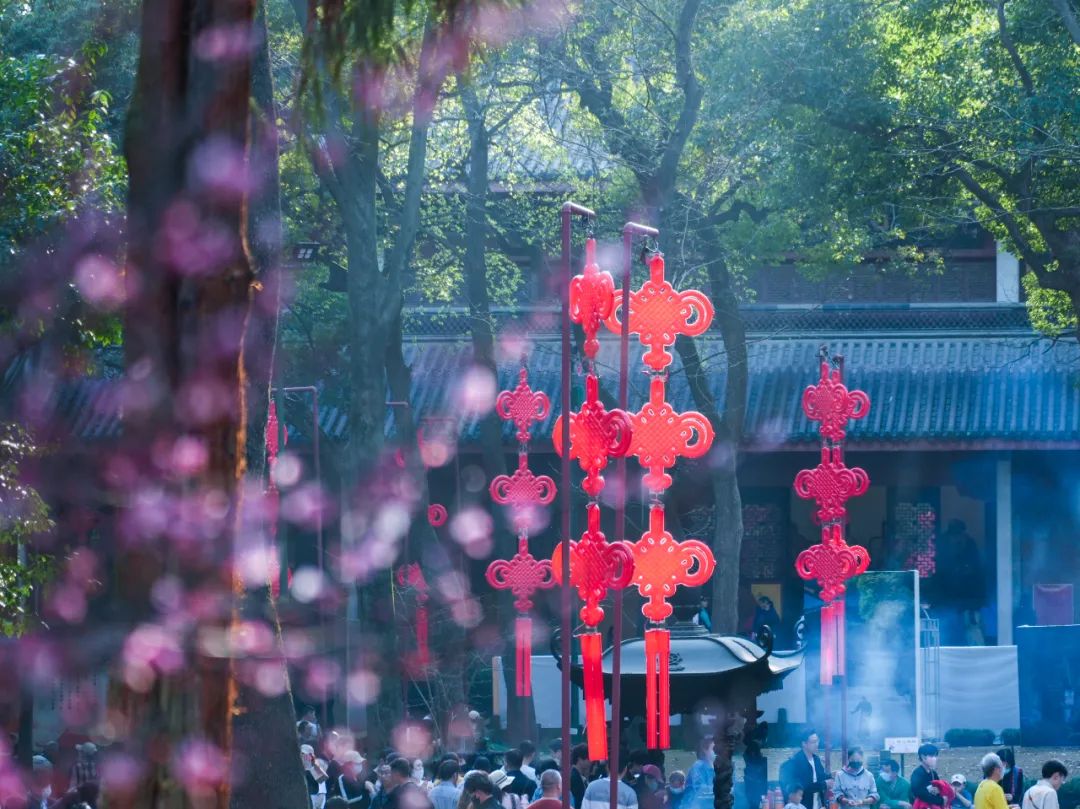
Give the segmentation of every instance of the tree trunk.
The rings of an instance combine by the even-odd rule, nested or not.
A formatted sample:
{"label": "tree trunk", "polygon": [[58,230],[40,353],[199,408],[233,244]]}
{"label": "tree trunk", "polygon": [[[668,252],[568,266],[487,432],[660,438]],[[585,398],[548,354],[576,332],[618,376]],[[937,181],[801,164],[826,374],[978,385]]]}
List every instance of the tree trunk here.
{"label": "tree trunk", "polygon": [[[266,449],[264,433],[275,365],[280,304],[281,217],[276,116],[264,1],[259,7],[256,23],[252,72],[251,163],[254,189],[250,205],[249,240],[258,286],[251,313],[250,389],[248,442],[249,485],[263,489],[266,485]],[[258,671],[265,672],[267,666],[275,666],[283,688],[279,693],[265,693],[255,686],[255,666],[238,672],[234,718],[234,747],[231,804],[234,809],[279,806],[304,806],[309,796],[295,742],[296,715],[276,605],[268,583],[250,588],[238,599],[236,611],[241,621],[267,625],[273,638],[272,658],[257,661]],[[246,533],[264,542],[267,535],[260,516],[248,508],[244,521],[257,529]]]}
{"label": "tree trunk", "polygon": [[[125,440],[131,457],[147,472],[121,493],[134,499],[145,490],[157,490],[178,509],[194,507],[193,497],[212,497],[229,506],[225,519],[196,518],[202,535],[197,553],[192,551],[181,525],[173,522],[141,529],[139,549],[172,572],[188,591],[215,598],[216,610],[175,635],[189,662],[174,673],[150,670],[113,688],[115,717],[125,726],[118,729],[132,751],[146,752],[148,762],[133,790],[106,794],[109,807],[227,807],[230,801],[228,769],[232,748],[231,719],[234,684],[227,658],[196,642],[197,637],[226,637],[233,617],[230,553],[241,505],[239,482],[244,472],[246,411],[243,348],[254,278],[246,243],[248,115],[250,92],[250,54],[245,49],[209,49],[206,44],[223,35],[249,37],[254,14],[254,0],[168,0],[143,5],[139,63],[125,146],[129,170],[129,236],[125,344],[129,406],[125,411]],[[224,767],[199,784],[174,765],[185,758],[185,744],[207,744]],[[162,468],[161,451],[198,444],[204,462],[190,469]],[[148,592],[155,582],[145,579],[128,591],[128,615],[153,622]],[[214,238],[218,249],[203,252],[197,247]],[[132,568],[133,579],[147,571]]]}

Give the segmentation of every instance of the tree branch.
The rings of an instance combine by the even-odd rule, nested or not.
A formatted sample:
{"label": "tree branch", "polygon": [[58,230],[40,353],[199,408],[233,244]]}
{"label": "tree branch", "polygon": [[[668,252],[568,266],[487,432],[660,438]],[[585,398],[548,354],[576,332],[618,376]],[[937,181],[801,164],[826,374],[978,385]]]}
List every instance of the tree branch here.
{"label": "tree branch", "polygon": [[1019,77],[1025,93],[1029,99],[1035,96],[1034,84],[1031,75],[1021,58],[1014,42],[1008,31],[1005,13],[1005,0],[998,0],[996,11],[1000,38],[1003,46],[1007,52]]}
{"label": "tree branch", "polygon": [[1080,47],[1080,21],[1071,6],[1070,0],[1050,0],[1055,9],[1062,20],[1075,45]]}

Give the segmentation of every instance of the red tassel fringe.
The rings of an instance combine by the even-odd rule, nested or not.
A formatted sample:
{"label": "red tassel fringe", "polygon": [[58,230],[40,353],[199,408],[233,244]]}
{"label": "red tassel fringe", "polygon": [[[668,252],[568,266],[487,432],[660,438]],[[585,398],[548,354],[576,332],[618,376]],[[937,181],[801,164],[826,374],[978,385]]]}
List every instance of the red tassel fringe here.
{"label": "red tassel fringe", "polygon": [[531,688],[532,624],[531,618],[523,615],[516,618],[515,629],[516,673],[516,692],[518,696],[532,696]]}
{"label": "red tassel fringe", "polygon": [[426,607],[422,604],[417,606],[416,618],[417,662],[420,667],[425,668],[430,664],[428,611]]}
{"label": "red tassel fringe", "polygon": [[670,634],[666,628],[645,630],[646,663],[646,742],[649,749],[668,749],[670,745]]}
{"label": "red tassel fringe", "polygon": [[602,650],[602,638],[599,632],[591,632],[581,635],[581,648],[583,664],[584,687],[586,706],[586,730],[589,756],[592,761],[606,760],[608,756],[604,688],[601,664]]}
{"label": "red tassel fringe", "polygon": [[846,672],[845,600],[841,598],[824,605],[821,614],[821,664],[820,681],[822,685],[832,685],[836,676],[843,676]]}

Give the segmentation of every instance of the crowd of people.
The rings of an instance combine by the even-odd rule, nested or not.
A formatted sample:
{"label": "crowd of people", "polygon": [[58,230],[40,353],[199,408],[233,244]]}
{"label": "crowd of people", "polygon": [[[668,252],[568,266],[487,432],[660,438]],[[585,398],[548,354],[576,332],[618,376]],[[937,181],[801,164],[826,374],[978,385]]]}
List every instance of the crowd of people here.
{"label": "crowd of people", "polygon": [[818,755],[819,738],[815,732],[808,730],[801,740],[801,748],[782,766],[780,774],[786,809],[821,809],[880,806],[886,809],[1058,809],[1057,792],[1069,775],[1062,762],[1052,758],[1042,766],[1041,780],[1026,790],[1023,770],[1016,765],[1014,753],[1010,747],[985,755],[980,762],[982,778],[972,792],[964,774],[956,773],[947,781],[941,778],[936,770],[940,751],[934,744],[923,744],[918,751],[918,764],[905,780],[900,764],[892,759],[883,759],[876,777],[866,767],[864,750],[857,746],[847,749],[844,768],[829,774]]}
{"label": "crowd of people", "polygon": [[[575,745],[571,750],[568,778],[560,770],[562,747],[558,739],[541,755],[532,741],[522,741],[519,746],[500,753],[481,751],[469,755],[447,752],[430,761],[406,758],[391,750],[383,751],[374,762],[352,749],[339,749],[333,742],[322,745],[327,757],[320,757],[310,722],[300,722],[298,739],[312,809],[530,809],[561,809],[564,789],[569,789],[569,802],[574,809],[610,809],[611,781],[606,762],[590,761],[587,744]],[[713,742],[707,738],[700,744],[696,762],[686,771],[665,772],[663,751],[623,750],[616,788],[618,809],[713,809]]]}

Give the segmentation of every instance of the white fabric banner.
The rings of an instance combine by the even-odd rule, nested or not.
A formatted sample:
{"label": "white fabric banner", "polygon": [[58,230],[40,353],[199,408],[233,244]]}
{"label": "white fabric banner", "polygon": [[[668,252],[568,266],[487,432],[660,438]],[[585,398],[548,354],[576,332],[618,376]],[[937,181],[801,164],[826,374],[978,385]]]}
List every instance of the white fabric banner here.
{"label": "white fabric banner", "polygon": [[980,647],[940,647],[940,726],[942,733],[955,728],[989,729],[997,733],[1007,728],[1020,728],[1017,646],[984,646]]}

